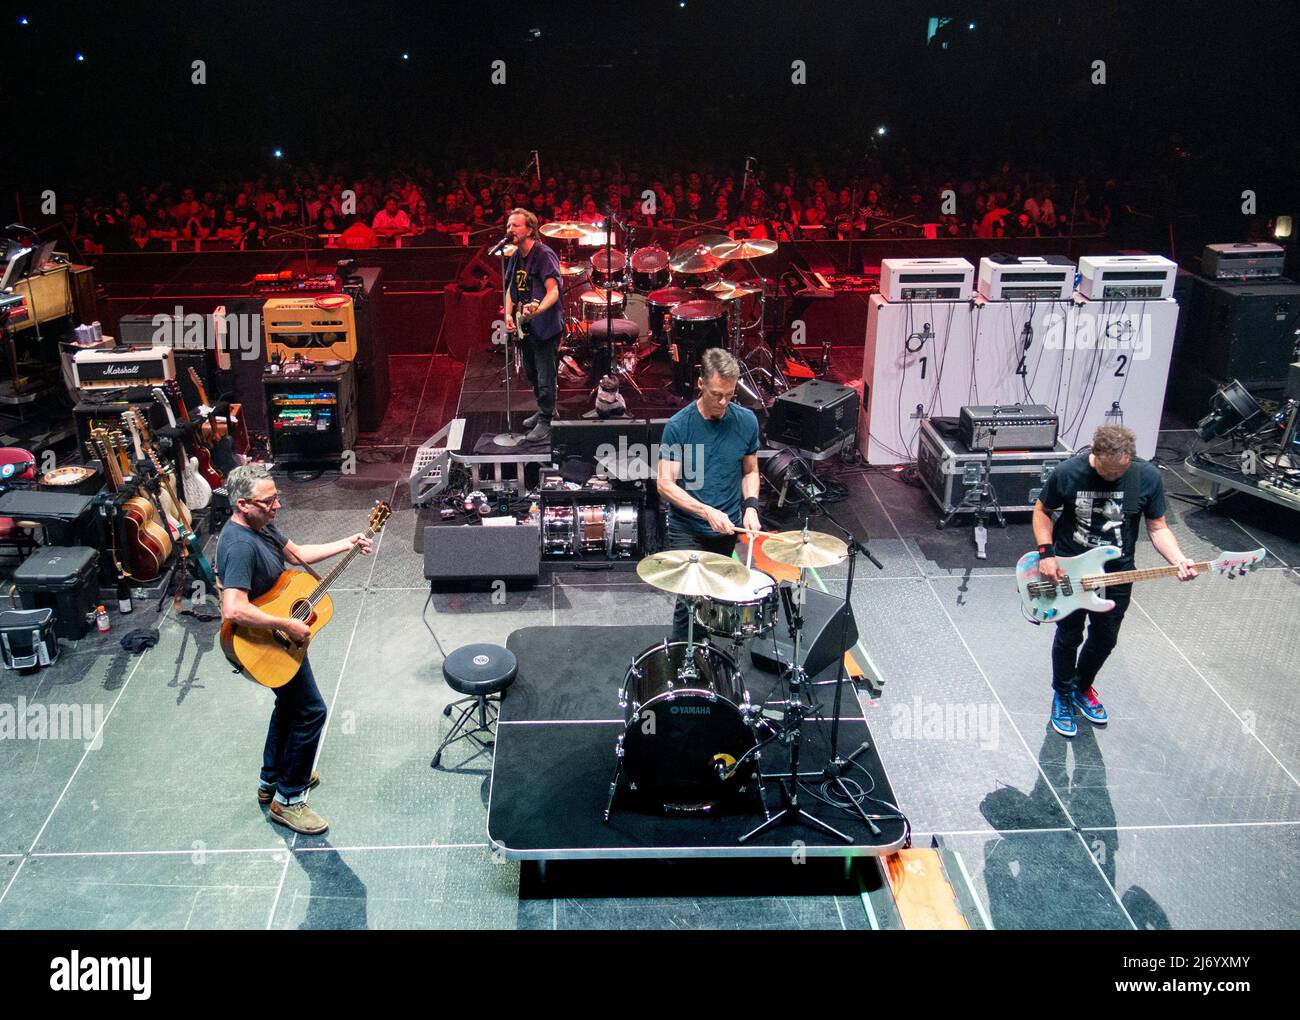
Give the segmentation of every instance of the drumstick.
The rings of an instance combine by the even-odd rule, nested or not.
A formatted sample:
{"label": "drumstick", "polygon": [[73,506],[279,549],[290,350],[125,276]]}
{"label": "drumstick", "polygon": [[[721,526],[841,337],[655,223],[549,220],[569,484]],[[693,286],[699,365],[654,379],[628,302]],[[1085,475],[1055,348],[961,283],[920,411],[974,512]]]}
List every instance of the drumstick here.
{"label": "drumstick", "polygon": [[733,532],[765,537],[773,537],[780,533],[753,529],[749,529],[742,527],[733,527]]}

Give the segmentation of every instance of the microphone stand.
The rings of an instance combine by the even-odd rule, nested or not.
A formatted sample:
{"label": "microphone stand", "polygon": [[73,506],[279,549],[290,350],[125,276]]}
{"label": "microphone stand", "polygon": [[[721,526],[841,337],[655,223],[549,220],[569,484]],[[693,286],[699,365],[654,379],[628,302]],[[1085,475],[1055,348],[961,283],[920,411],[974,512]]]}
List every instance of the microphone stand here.
{"label": "microphone stand", "polygon": [[[507,402],[505,431],[496,435],[493,440],[496,445],[509,448],[517,446],[525,438],[522,434],[514,432],[512,425],[512,403],[511,376],[512,354],[510,344],[512,330],[506,329],[504,338],[505,360],[505,383]],[[496,247],[500,259],[503,302],[504,310],[509,289],[509,280],[506,273],[506,258],[505,251],[506,243],[499,243]]]}
{"label": "microphone stand", "polygon": [[[605,289],[606,319],[606,348],[604,366],[604,371],[597,373],[597,385],[604,375],[613,373],[614,357],[612,326],[612,298],[613,290],[612,286]],[[612,272],[612,237],[616,226],[624,231],[626,237],[631,236],[627,228],[615,215],[611,204],[605,211],[606,237],[604,249],[606,256],[605,264],[606,272],[610,274],[609,284],[615,283]],[[625,270],[629,261],[625,258]]]}

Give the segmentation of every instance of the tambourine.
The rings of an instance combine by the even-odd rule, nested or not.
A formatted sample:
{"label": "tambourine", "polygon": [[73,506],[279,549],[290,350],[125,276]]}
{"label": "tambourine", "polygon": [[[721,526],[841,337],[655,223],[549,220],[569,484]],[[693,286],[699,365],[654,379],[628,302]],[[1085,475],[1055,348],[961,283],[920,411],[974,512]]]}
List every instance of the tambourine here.
{"label": "tambourine", "polygon": [[55,468],[41,476],[40,480],[43,485],[58,487],[73,486],[80,484],[96,474],[94,469],[83,466],[66,466]]}

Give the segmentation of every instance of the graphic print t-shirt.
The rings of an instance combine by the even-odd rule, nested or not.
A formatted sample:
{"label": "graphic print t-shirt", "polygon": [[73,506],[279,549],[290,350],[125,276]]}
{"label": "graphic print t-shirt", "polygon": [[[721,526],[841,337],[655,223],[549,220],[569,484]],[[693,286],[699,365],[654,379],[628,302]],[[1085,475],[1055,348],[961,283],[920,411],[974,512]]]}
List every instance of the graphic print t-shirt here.
{"label": "graphic print t-shirt", "polygon": [[526,258],[517,251],[508,261],[506,271],[510,286],[510,295],[517,309],[532,301],[540,302],[546,293],[545,280],[555,278],[560,289],[559,299],[552,307],[528,320],[525,326],[527,336],[543,340],[552,338],[562,331],[563,282],[561,277],[559,261],[554,251],[540,242],[535,241]]}
{"label": "graphic print t-shirt", "polygon": [[1086,451],[1062,463],[1047,479],[1039,498],[1047,511],[1062,511],[1054,524],[1053,541],[1059,556],[1073,556],[1099,546],[1114,545],[1121,549],[1122,555],[1107,564],[1107,571],[1132,569],[1140,518],[1158,519],[1166,514],[1165,493],[1158,469],[1148,462],[1136,458],[1126,473],[1114,482],[1108,482],[1092,468]]}

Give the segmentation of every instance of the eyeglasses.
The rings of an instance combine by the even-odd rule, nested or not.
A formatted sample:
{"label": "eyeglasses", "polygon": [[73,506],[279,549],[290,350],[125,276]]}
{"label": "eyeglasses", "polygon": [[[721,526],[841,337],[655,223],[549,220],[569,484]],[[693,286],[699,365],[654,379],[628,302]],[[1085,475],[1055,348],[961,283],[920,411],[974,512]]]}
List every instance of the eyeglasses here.
{"label": "eyeglasses", "polygon": [[276,504],[283,504],[282,497],[278,494],[268,499],[258,499],[248,498],[247,501],[262,507],[268,511]]}

